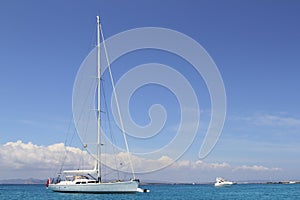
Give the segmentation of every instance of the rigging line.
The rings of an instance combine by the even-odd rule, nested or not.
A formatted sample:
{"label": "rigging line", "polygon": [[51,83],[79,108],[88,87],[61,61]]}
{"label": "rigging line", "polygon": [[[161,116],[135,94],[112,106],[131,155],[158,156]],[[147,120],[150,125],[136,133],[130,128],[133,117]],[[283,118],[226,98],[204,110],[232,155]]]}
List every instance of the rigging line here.
{"label": "rigging line", "polygon": [[[81,165],[83,168],[84,166],[84,150],[88,151],[87,150],[85,147],[85,145],[86,145],[88,144],[84,144],[83,141],[80,141],[80,142],[82,145],[81,149],[82,153],[81,157],[79,162],[79,169]],[[88,115],[87,121],[86,125],[87,124],[85,127],[85,130],[83,132],[84,134],[82,140],[86,140],[87,134],[88,124],[90,123],[90,119],[91,115]],[[81,163],[82,161],[82,164],[80,164]]]}
{"label": "rigging line", "polygon": [[65,149],[64,147],[65,151],[65,152],[63,156],[62,155],[63,159],[60,160],[62,160],[61,165],[61,169],[60,167],[59,174],[63,173],[62,172],[62,170],[64,166],[67,159],[66,160],[67,156],[67,146],[69,146],[70,146],[74,138],[76,132],[74,129],[73,134],[69,143],[69,145],[67,145],[65,142]]}
{"label": "rigging line", "polygon": [[[82,117],[84,114],[84,112],[85,110],[83,105],[82,107],[79,111],[79,117],[77,121],[77,124],[75,124],[75,127],[77,131],[76,125],[77,127],[80,122],[81,124]],[[87,94],[89,94],[93,91],[90,89],[92,89],[94,85],[94,81],[93,83],[89,85],[89,88]],[[90,95],[86,95],[85,99],[84,99],[83,104],[84,106],[87,102],[88,98]],[[80,83],[82,80],[83,79],[80,79]],[[76,96],[75,98],[80,98]],[[76,105],[72,106],[75,107],[75,106]]]}
{"label": "rigging line", "polygon": [[[75,132],[76,130],[80,139],[80,143],[81,143],[83,147],[85,144],[84,142],[87,136],[88,123],[89,125],[91,115],[89,114],[92,110],[93,111],[95,110],[91,108],[87,113],[86,109],[84,109],[84,106],[81,107],[83,108],[79,109],[78,110],[78,114],[79,116],[77,121],[76,122],[78,123],[74,123],[75,127]],[[87,94],[82,104],[83,105],[86,105],[88,101],[88,98],[93,91],[92,89],[95,84],[95,80],[91,85],[90,83],[88,89]],[[86,119],[86,115],[88,116],[86,125],[83,127],[82,134],[80,134],[78,129],[76,128],[80,125],[78,124],[82,124],[83,120]],[[85,80],[81,78],[81,79],[78,80],[78,82],[81,82]],[[89,152],[94,158],[94,156],[87,148],[87,152]],[[75,98],[79,98],[79,94],[77,94]],[[79,86],[80,84],[77,84],[77,88]],[[74,106],[72,107],[76,107],[78,106]],[[77,113],[77,109],[75,112]],[[73,102],[74,104],[74,101]]]}
{"label": "rigging line", "polygon": [[[103,80],[101,83],[103,90],[102,88],[104,101],[106,112],[107,110],[107,114],[108,126],[112,142],[113,143],[117,144],[116,143],[116,141],[114,137],[113,138],[112,130],[110,122],[110,117],[108,112],[108,108],[106,98],[104,87]],[[113,144],[112,143],[113,149],[113,151],[115,160],[115,164],[116,166],[115,165],[117,172],[118,180],[120,179],[119,170],[117,162],[116,153],[115,145]]]}
{"label": "rigging line", "polygon": [[[70,131],[71,127],[72,120],[72,116],[71,115],[68,126],[67,133],[64,143],[64,154],[62,155],[61,156],[60,160],[61,164],[60,171],[59,169],[59,173],[60,175],[64,166],[65,161],[67,156],[67,148],[68,144],[67,143]],[[70,143],[69,141],[69,145],[70,145],[73,139],[74,135],[74,132],[71,139]]]}
{"label": "rigging line", "polygon": [[78,170],[82,168],[83,170],[84,166],[84,157],[83,159],[84,155],[84,148],[82,145],[81,150],[81,154],[78,164]]}
{"label": "rigging line", "polygon": [[[88,98],[93,91],[92,89],[94,88],[96,77],[91,77],[94,81],[89,84],[88,86],[87,95],[86,94],[83,103],[80,104],[85,105],[86,105],[88,101],[89,98]],[[79,116],[77,121],[76,122],[78,123],[74,123],[75,125],[76,130],[79,123],[81,123],[82,118],[84,118],[83,114],[84,115],[86,115],[85,113],[86,111],[84,106],[81,106],[81,109],[76,110],[75,113],[78,113]],[[86,83],[85,78],[80,78],[76,77],[76,82],[77,84],[75,85],[77,89],[77,91],[79,90],[80,92],[80,88],[84,86],[81,86],[86,84],[80,84],[83,83],[81,82]],[[74,97],[73,95],[73,99],[83,98],[82,97],[80,94],[76,93],[77,95]],[[74,104],[74,99],[72,103],[73,104],[72,108],[78,107],[77,104]],[[90,109],[92,110],[92,106]],[[74,87],[73,90],[74,92]],[[74,114],[73,115],[74,117]]]}
{"label": "rigging line", "polygon": [[81,136],[83,141],[81,141],[82,146],[85,146],[86,144],[85,145],[84,140],[85,142],[88,134],[88,129],[90,121],[90,119],[91,115],[88,115],[86,123],[86,126],[84,128]]}
{"label": "rigging line", "polygon": [[124,127],[119,105],[117,95],[115,88],[114,80],[113,79],[111,70],[110,65],[109,58],[108,60],[108,55],[105,44],[105,39],[103,33],[103,31],[100,23],[100,30],[103,41],[103,45],[106,59],[109,71],[109,73],[113,89],[114,97],[116,104],[119,117],[121,128],[123,136],[125,143],[126,149],[128,156],[132,173],[134,180],[135,178],[135,173],[134,171],[130,153],[128,144]]}

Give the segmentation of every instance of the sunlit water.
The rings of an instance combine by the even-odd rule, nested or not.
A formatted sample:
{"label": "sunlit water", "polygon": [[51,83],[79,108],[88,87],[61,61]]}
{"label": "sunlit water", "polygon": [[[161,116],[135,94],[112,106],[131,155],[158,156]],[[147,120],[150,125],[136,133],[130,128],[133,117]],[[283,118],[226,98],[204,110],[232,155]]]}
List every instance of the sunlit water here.
{"label": "sunlit water", "polygon": [[2,200],[6,199],[13,200],[24,200],[28,199],[32,200],[39,199],[61,200],[68,199],[77,200],[104,199],[133,200],[137,199],[141,200],[146,199],[162,200],[191,199],[217,199],[219,200],[224,199],[247,200],[253,199],[258,200],[270,199],[275,200],[291,200],[300,199],[300,184],[287,185],[257,184],[247,184],[243,185],[234,185],[228,188],[216,188],[212,185],[148,185],[143,187],[151,190],[151,193],[121,194],[74,194],[56,193],[46,189],[44,185],[0,185],[0,199]]}

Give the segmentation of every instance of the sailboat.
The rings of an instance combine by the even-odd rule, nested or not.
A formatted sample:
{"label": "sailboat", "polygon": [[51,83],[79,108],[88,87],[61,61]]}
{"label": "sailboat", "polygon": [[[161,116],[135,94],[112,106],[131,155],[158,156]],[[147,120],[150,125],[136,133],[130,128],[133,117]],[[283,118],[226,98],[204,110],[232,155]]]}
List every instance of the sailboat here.
{"label": "sailboat", "polygon": [[139,188],[139,180],[134,178],[134,173],[132,179],[124,181],[116,180],[118,181],[103,182],[101,174],[101,142],[100,111],[100,80],[101,75],[100,68],[100,41],[101,35],[100,18],[101,17],[97,16],[97,110],[96,108],[97,118],[97,136],[97,153],[96,157],[97,163],[94,169],[90,170],[69,170],[63,171],[65,178],[64,180],[61,180],[60,176],[54,179],[48,179],[46,185],[47,188],[55,192],[76,193],[128,193],[145,192],[149,192],[149,190]]}

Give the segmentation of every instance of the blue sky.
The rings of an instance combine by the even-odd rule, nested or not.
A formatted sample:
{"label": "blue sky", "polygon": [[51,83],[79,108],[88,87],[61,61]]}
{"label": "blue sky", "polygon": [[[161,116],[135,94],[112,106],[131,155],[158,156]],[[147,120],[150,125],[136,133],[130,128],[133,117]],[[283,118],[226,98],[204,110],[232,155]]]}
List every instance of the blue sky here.
{"label": "blue sky", "polygon": [[[262,166],[281,169],[278,179],[300,179],[299,170],[294,166],[299,166],[300,149],[298,145],[300,141],[300,98],[299,65],[300,40],[299,13],[300,5],[299,1],[232,1],[64,1],[29,1],[1,1],[0,5],[0,90],[1,98],[0,111],[0,145],[21,140],[25,143],[31,142],[36,145],[45,146],[64,142],[72,112],[72,90],[77,71],[82,61],[95,45],[95,16],[100,13],[103,27],[106,38],[123,31],[134,28],[151,26],[168,28],[184,33],[202,45],[214,60],[223,78],[227,97],[227,115],[225,125],[220,140],[205,162],[212,163],[228,163],[232,166]],[[202,79],[190,69],[185,70],[175,65],[184,61],[174,59],[171,64],[189,78],[197,93],[203,113],[204,125],[208,124],[210,106],[209,95]],[[133,65],[156,61],[164,63],[173,57],[167,54],[158,57],[159,52],[150,51],[140,55],[136,62],[131,54],[125,59],[126,67],[119,69],[114,68],[117,77]],[[198,160],[198,154],[204,131],[200,130],[192,146],[181,159],[192,161]],[[151,93],[144,97],[137,94],[135,102],[145,113],[150,104],[157,103],[162,99],[150,97],[158,93]],[[170,126],[176,124],[176,102],[171,95],[172,103],[164,102],[174,118],[170,121]],[[140,124],[147,123],[148,118],[145,114],[133,113]],[[229,177],[236,178],[237,174],[227,172]],[[263,173],[257,179],[266,179]],[[164,95],[170,94],[156,88]],[[139,103],[144,100],[147,106]],[[169,128],[163,131],[171,132]],[[213,179],[215,174],[211,172]]]}

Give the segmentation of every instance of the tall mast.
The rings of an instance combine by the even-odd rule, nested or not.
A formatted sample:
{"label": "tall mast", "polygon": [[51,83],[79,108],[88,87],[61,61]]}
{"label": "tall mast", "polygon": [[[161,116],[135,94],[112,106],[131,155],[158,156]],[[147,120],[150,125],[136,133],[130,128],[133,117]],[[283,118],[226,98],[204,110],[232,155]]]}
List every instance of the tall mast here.
{"label": "tall mast", "polygon": [[97,17],[97,57],[97,133],[98,137],[97,146],[97,168],[98,182],[101,182],[101,133],[100,128],[101,130],[100,123],[100,79],[101,75],[100,66],[100,28],[100,19],[98,15]]}

